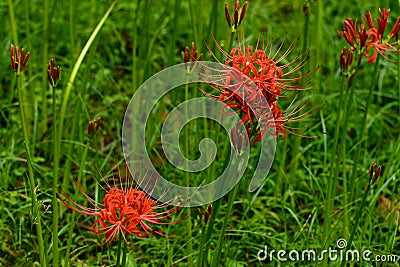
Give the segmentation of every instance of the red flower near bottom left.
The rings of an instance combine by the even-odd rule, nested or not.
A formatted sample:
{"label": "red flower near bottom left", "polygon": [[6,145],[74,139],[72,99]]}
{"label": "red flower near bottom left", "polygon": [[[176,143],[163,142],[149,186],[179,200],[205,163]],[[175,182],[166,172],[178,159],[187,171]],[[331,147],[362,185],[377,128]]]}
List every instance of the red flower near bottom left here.
{"label": "red flower near bottom left", "polygon": [[127,237],[129,235],[140,237],[145,237],[149,234],[153,234],[165,236],[162,232],[154,229],[152,225],[161,224],[165,225],[177,223],[177,221],[164,222],[164,220],[175,214],[179,209],[175,207],[167,209],[168,203],[160,203],[152,198],[143,191],[139,190],[137,186],[133,187],[133,180],[127,168],[125,178],[121,178],[121,173],[118,169],[118,179],[113,178],[112,186],[107,180],[103,178],[106,186],[104,187],[99,184],[105,193],[103,202],[97,202],[84,191],[82,185],[78,182],[76,183],[80,192],[85,196],[92,207],[86,207],[71,199],[66,193],[61,193],[65,198],[64,200],[59,194],[58,197],[63,204],[69,208],[79,213],[84,215],[97,217],[92,226],[84,227],[93,231],[97,235],[104,235],[107,239],[101,244],[109,243],[122,237],[127,244],[129,244]]}

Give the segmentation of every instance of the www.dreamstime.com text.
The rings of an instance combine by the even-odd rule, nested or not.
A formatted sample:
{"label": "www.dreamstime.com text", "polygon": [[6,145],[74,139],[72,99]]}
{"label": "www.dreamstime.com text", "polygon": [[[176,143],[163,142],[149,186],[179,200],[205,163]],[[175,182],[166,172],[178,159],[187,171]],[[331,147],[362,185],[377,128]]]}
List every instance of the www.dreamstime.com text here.
{"label": "www.dreamstime.com text", "polygon": [[345,239],[338,239],[336,243],[337,247],[328,247],[327,249],[319,250],[310,249],[300,250],[294,250],[272,249],[265,245],[263,249],[258,251],[257,256],[258,260],[267,262],[271,262],[275,259],[281,262],[319,262],[327,260],[332,261],[361,262],[359,261],[370,262],[400,262],[400,255],[386,254],[375,254],[370,250],[367,249],[363,250],[352,250],[350,249],[346,250],[347,242]]}

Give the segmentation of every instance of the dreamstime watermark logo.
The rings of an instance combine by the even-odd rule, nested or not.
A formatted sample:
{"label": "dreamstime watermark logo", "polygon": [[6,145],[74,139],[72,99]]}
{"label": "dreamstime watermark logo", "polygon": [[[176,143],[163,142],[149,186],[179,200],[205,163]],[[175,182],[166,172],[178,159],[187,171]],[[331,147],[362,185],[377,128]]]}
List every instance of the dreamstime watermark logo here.
{"label": "dreamstime watermark logo", "polygon": [[258,251],[257,256],[258,260],[271,262],[275,259],[281,262],[318,262],[326,260],[331,261],[343,261],[347,262],[354,261],[358,262],[362,261],[369,262],[398,262],[400,259],[400,255],[387,254],[373,255],[372,251],[367,249],[363,251],[346,249],[347,245],[347,241],[341,237],[336,243],[336,247],[328,247],[327,249],[319,250],[310,249],[304,250],[281,250],[269,249],[266,244],[263,249]]}
{"label": "dreamstime watermark logo", "polygon": [[[138,185],[153,197],[162,202],[167,202],[173,205],[190,207],[201,206],[213,202],[228,193],[238,183],[247,167],[249,156],[249,147],[238,153],[231,149],[229,162],[222,174],[211,183],[195,187],[177,185],[168,181],[158,173],[147,152],[146,145],[146,124],[154,123],[154,120],[149,120],[151,113],[163,96],[180,86],[192,83],[203,83],[229,89],[229,86],[239,86],[243,93],[250,91],[256,94],[257,104],[247,99],[242,99],[252,110],[259,106],[268,106],[267,101],[251,80],[244,74],[226,65],[213,62],[196,62],[188,72],[186,64],[179,64],[163,70],[152,76],[141,85],[133,96],[127,108],[124,119],[122,133],[123,149],[125,160]],[[172,110],[164,121],[161,132],[161,140],[163,151],[170,164],[187,172],[199,172],[210,166],[215,159],[216,153],[216,146],[213,140],[205,138],[198,144],[201,155],[197,160],[189,160],[182,153],[179,146],[179,135],[184,126],[192,120],[199,118],[206,118],[218,122],[225,130],[229,137],[232,127],[238,127],[241,133],[246,133],[238,115],[225,104],[207,97],[199,97],[185,101]],[[274,157],[276,141],[274,135],[266,134],[261,141],[261,148],[259,158],[248,190],[253,192],[260,186],[270,169]],[[179,196],[179,202],[168,202]],[[271,132],[275,132],[274,125],[269,125]],[[137,174],[145,173],[152,173],[145,177]],[[272,111],[271,114],[262,114],[267,117],[273,118]],[[243,137],[248,141],[250,139],[247,135]],[[233,115],[223,114],[222,110]]]}

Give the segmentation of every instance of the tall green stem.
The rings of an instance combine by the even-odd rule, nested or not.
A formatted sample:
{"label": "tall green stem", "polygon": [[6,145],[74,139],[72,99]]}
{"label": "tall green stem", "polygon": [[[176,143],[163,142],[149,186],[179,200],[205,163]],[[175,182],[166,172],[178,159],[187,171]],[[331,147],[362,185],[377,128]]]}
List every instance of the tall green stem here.
{"label": "tall green stem", "polygon": [[27,160],[29,177],[30,191],[32,198],[33,213],[32,215],[35,220],[37,240],[38,240],[40,262],[42,266],[46,266],[45,258],[44,253],[44,245],[42,231],[41,219],[41,215],[39,210],[37,198],[36,193],[36,188],[31,157],[28,136],[27,131],[24,107],[23,101],[23,97],[21,84],[20,71],[20,67],[19,65],[16,73],[18,96],[19,98],[20,114],[22,125],[24,140],[25,148],[27,156]]}
{"label": "tall green stem", "polygon": [[[359,223],[359,221],[362,215],[362,211],[363,211],[366,199],[367,196],[371,188],[372,182],[373,182],[373,178],[370,177],[368,183],[368,185],[362,200],[361,205],[360,205],[355,218],[355,222],[351,231],[350,237],[348,243],[348,245],[345,250],[346,253],[347,249],[350,249],[352,244],[357,227]],[[340,267],[344,267],[346,263],[346,261],[342,261]]]}
{"label": "tall green stem", "polygon": [[120,267],[121,259],[120,261],[121,253],[121,246],[123,238],[121,235],[120,235],[118,239],[118,245],[116,259],[117,263],[116,261],[116,267]]}
{"label": "tall green stem", "polygon": [[[48,12],[49,8],[48,7],[48,0],[44,0],[43,3],[43,34],[41,37],[42,43],[41,41],[42,53],[42,62],[43,66],[46,66],[48,58],[48,39],[47,41],[48,33],[48,23],[49,25]],[[48,105],[47,107],[48,102],[44,100],[46,100],[48,91],[46,90],[42,90],[42,110],[41,127],[42,131],[40,135],[44,134],[47,130],[47,118],[48,116],[47,111]],[[48,87],[47,84],[47,75],[42,75],[42,88],[44,88]],[[53,214],[53,220],[54,218],[54,212]],[[54,122],[56,122],[55,119]],[[53,104],[54,106],[54,101]],[[53,204],[54,206],[54,201]],[[59,265],[54,265],[57,266]]]}
{"label": "tall green stem", "polygon": [[[73,212],[71,216],[69,229],[68,230],[68,234],[67,247],[65,256],[64,261],[65,266],[69,266],[69,261],[71,248],[73,235],[73,231],[75,224],[75,212]],[[86,160],[88,151],[90,146],[90,140],[88,140],[85,147],[81,160],[81,162],[78,175],[78,183],[82,183],[83,172],[85,165]],[[75,200],[78,196],[79,190],[77,190],[76,189],[74,198]]]}
{"label": "tall green stem", "polygon": [[53,247],[53,266],[58,266],[58,217],[59,213],[58,211],[57,188],[58,180],[59,158],[59,149],[57,137],[58,137],[56,109],[56,89],[54,86],[52,91],[53,99],[53,121],[54,121],[53,125],[54,129],[53,134],[54,134],[53,138],[54,142],[54,155],[53,178],[52,188],[53,192],[53,223],[52,227]]}
{"label": "tall green stem", "polygon": [[122,266],[120,267],[125,267],[126,265],[126,260],[127,248],[127,244],[125,241],[124,244],[122,258]]}
{"label": "tall green stem", "polygon": [[344,92],[347,87],[347,79],[343,77],[342,83],[339,94],[339,105],[335,130],[334,135],[332,151],[331,157],[330,174],[328,180],[326,195],[326,205],[324,223],[324,239],[325,237],[324,248],[328,242],[330,233],[331,221],[331,217],[333,209],[334,197],[334,181],[335,183],[334,175],[337,174],[336,167],[337,169],[337,154],[336,156],[337,151],[339,136],[339,131],[341,127],[342,118],[341,114],[342,110],[342,105]]}
{"label": "tall green stem", "polygon": [[[117,257],[116,267],[125,267],[126,265],[126,258],[127,248],[127,244],[124,240],[121,233],[118,239],[118,243],[117,254],[116,259]],[[124,243],[122,251],[122,256],[121,254],[121,250],[122,242]]]}
{"label": "tall green stem", "polygon": [[[203,255],[202,262],[207,263],[208,261],[208,253],[210,244],[209,242],[211,239],[212,234],[214,227],[214,223],[212,220],[208,220],[208,222],[206,225],[206,230],[203,245],[205,247],[200,247],[201,251],[202,250],[200,254]],[[217,218],[223,198],[218,199],[212,203],[212,207],[211,218]],[[225,161],[223,167],[223,169],[227,168],[228,165],[230,160],[230,157],[225,157]],[[211,170],[211,176],[209,177],[214,177],[214,169]],[[227,152],[227,149],[222,150]],[[218,192],[215,193],[218,194]],[[229,146],[230,148],[230,143]]]}
{"label": "tall green stem", "polygon": [[[367,126],[367,119],[370,103],[371,105],[372,93],[373,91],[376,83],[376,79],[378,71],[379,61],[380,56],[378,56],[375,62],[374,71],[372,74],[372,77],[371,82],[369,86],[368,91],[367,103],[365,107],[363,118],[361,122],[360,142],[360,146],[361,148],[363,144],[368,138],[368,133],[369,132],[365,133],[365,130]],[[361,153],[355,153],[354,159],[354,163],[350,181],[352,181],[350,184],[350,192],[352,193],[356,191],[354,189],[355,185],[354,181],[355,179],[357,174],[357,170],[359,162],[358,163],[360,156]]]}
{"label": "tall green stem", "polygon": [[194,9],[193,5],[192,0],[189,0],[189,5],[192,28],[195,41],[195,42],[198,46],[198,48],[200,48],[199,45],[200,45],[200,41],[198,37],[197,27],[197,23],[195,19],[194,13]]}
{"label": "tall green stem", "polygon": [[[342,174],[343,184],[344,211],[344,230],[347,234],[349,227],[349,220],[348,205],[349,201],[348,190],[347,167],[346,163],[347,159],[346,148],[347,132],[347,128],[349,116],[353,100],[354,93],[354,89],[350,86],[347,101],[345,98],[344,109],[345,109],[343,119],[343,124],[341,128],[340,147],[340,159],[342,162],[342,167],[340,170]],[[338,168],[336,174],[339,175]]]}
{"label": "tall green stem", "polygon": [[8,0],[9,13],[10,21],[11,31],[14,45],[18,46],[19,45],[17,31],[16,27],[15,17],[12,0]]}
{"label": "tall green stem", "polygon": [[223,224],[219,238],[217,246],[217,250],[215,256],[214,254],[213,262],[212,266],[221,266],[221,257],[222,249],[224,246],[226,228],[230,219],[232,209],[234,201],[236,197],[239,187],[240,183],[236,184],[233,190],[229,195],[227,208]]}
{"label": "tall green stem", "polygon": [[[188,265],[189,267],[193,266],[193,252],[192,231],[191,210],[190,206],[189,208],[187,208],[188,217],[186,220],[187,242],[188,246],[187,248],[188,258]],[[188,106],[187,102],[189,99],[189,85],[190,84],[186,83],[185,88],[185,122],[187,122],[188,118]],[[189,132],[188,125],[186,125],[185,130],[185,156],[189,158]],[[186,161],[186,169],[185,173],[186,179],[186,184],[188,185],[190,181],[190,178],[188,170],[188,161]]]}
{"label": "tall green stem", "polygon": [[[360,139],[360,144],[358,144],[362,147],[363,142],[367,140],[368,138],[368,132],[365,132],[367,123],[367,118],[370,105],[372,97],[372,93],[374,90],[378,69],[380,56],[378,56],[375,62],[374,70],[372,74],[372,78],[370,83],[368,95],[363,117],[361,126]],[[351,181],[354,181],[355,177],[356,177],[358,165],[359,157],[361,153],[357,152],[356,151],[354,158],[354,163],[352,172],[351,177]],[[350,191],[350,192],[354,192],[353,186],[354,188],[355,183],[351,183],[352,187]]]}

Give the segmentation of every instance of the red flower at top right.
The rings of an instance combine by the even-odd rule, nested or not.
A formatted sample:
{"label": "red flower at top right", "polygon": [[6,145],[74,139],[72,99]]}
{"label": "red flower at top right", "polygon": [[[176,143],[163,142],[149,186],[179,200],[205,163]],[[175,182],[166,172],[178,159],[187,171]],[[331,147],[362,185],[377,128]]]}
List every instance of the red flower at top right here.
{"label": "red flower at top right", "polygon": [[[354,22],[351,18],[344,19],[342,30],[337,32],[351,45],[352,51],[360,55],[364,55],[369,63],[372,63],[376,60],[378,53],[384,57],[387,58],[386,52],[399,52],[399,46],[398,35],[400,28],[400,17],[398,17],[395,23],[387,36],[385,36],[385,31],[388,25],[388,18],[391,10],[384,8],[379,10],[380,17],[376,18],[377,24],[375,24],[371,14],[368,10],[364,16],[364,20],[369,29],[363,23],[356,18]],[[391,40],[395,37],[394,41]]]}

